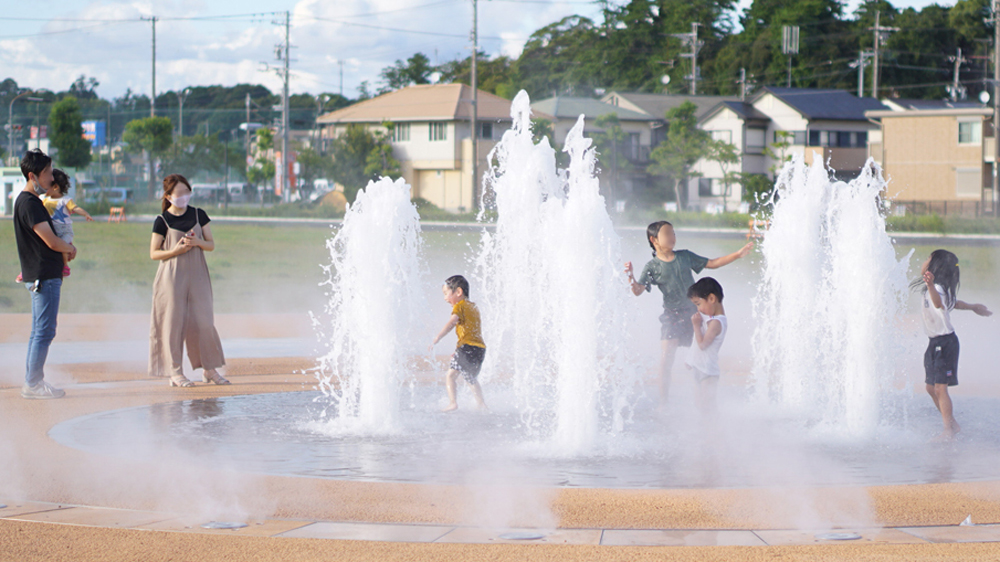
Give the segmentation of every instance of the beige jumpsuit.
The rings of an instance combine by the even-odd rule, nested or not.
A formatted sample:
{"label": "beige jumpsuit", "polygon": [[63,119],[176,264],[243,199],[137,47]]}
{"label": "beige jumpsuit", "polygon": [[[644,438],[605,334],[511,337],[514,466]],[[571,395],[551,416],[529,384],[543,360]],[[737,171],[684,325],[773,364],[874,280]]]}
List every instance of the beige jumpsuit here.
{"label": "beige jumpsuit", "polygon": [[[203,250],[196,247],[186,253],[161,261],[154,281],[150,333],[150,347],[149,376],[157,377],[183,376],[183,347],[186,343],[189,358],[193,368],[215,369],[225,366],[225,360],[219,336],[214,326],[213,295],[208,269]],[[186,232],[168,227],[162,249],[173,248]],[[204,239],[201,225],[196,222],[193,231],[197,238]]]}

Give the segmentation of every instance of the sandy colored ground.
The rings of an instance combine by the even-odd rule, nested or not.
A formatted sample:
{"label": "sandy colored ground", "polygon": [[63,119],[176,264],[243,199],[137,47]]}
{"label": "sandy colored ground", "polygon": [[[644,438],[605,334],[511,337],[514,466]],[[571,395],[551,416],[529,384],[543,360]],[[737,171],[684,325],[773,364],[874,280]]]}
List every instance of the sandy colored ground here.
{"label": "sandy colored ground", "polygon": [[[166,384],[134,384],[71,388],[65,400],[29,401],[21,399],[16,388],[0,389],[0,475],[0,498],[198,514],[214,518],[235,514],[244,519],[281,518],[349,521],[613,529],[791,529],[813,522],[814,528],[955,525],[972,513],[976,523],[1000,523],[1000,482],[903,486],[788,489],[668,490],[551,489],[507,487],[478,487],[356,482],[254,475],[232,470],[203,470],[181,458],[150,464],[94,455],[59,445],[45,435],[54,424],[85,414],[131,406],[217,396],[309,390],[314,379],[294,372],[313,365],[308,358],[234,360],[227,371],[235,384],[225,387],[200,385],[192,389],[167,388]],[[520,560],[577,559],[594,560],[1000,560],[1000,544],[841,545],[797,547],[658,547],[476,545],[389,543],[211,535],[78,527],[0,520],[0,562],[19,560]],[[145,365],[107,364],[62,365],[79,382],[145,380]],[[122,322],[104,318],[90,327],[66,327],[59,338],[107,336]],[[263,334],[277,323],[259,319],[233,319],[234,327],[248,334]],[[0,321],[0,341],[24,327]],[[485,498],[504,498],[503,514],[484,506]]]}

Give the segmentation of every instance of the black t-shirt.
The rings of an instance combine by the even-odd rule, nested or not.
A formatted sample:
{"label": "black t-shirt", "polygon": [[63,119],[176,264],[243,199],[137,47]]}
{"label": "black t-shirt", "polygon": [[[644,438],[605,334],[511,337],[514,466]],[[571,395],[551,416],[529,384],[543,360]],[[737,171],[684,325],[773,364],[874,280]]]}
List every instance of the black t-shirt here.
{"label": "black t-shirt", "polygon": [[34,226],[43,222],[47,222],[52,227],[51,217],[40,199],[33,194],[22,191],[15,200],[13,221],[23,281],[27,283],[41,280],[61,278],[64,264],[62,254],[51,249],[46,244],[33,230]]}
{"label": "black t-shirt", "polygon": [[203,227],[209,223],[210,219],[203,209],[188,206],[185,212],[181,215],[177,216],[165,211],[154,219],[153,232],[161,235],[165,237],[167,233],[168,228],[182,231],[186,233],[192,229],[196,223]]}

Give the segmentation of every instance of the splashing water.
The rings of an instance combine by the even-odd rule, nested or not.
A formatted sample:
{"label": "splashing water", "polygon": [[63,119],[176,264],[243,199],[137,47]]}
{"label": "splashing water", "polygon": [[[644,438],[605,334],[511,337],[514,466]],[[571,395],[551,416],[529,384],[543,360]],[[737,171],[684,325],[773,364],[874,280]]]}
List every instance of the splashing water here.
{"label": "splashing water", "polygon": [[401,179],[382,178],[359,193],[354,204],[349,206],[340,229],[327,243],[332,263],[324,269],[328,272],[329,300],[326,311],[333,317],[330,331],[325,335],[330,351],[321,358],[317,376],[320,390],[336,405],[336,423],[348,428],[379,433],[392,432],[399,427],[399,397],[413,343],[419,340],[418,312],[424,307],[424,299],[420,291],[422,241],[418,213],[410,198],[410,187]]}
{"label": "splashing water", "polygon": [[895,323],[905,305],[907,290],[906,274],[909,255],[897,261],[881,212],[881,195],[886,185],[876,164],[869,160],[859,178],[848,183],[832,181],[820,158],[808,168],[798,156],[780,172],[772,202],[771,225],[759,247],[764,261],[763,276],[753,308],[757,323],[754,335],[751,387],[757,397],[809,418],[809,422],[849,436],[870,436],[879,425],[880,400],[890,390],[901,348]]}
{"label": "splashing water", "polygon": [[555,449],[565,454],[583,453],[595,444],[604,417],[611,431],[621,430],[629,414],[624,355],[626,285],[621,271],[620,242],[605,207],[594,172],[595,157],[590,140],[583,137],[584,120],[582,115],[567,137],[565,150],[572,160],[567,170],[557,170],[555,152],[545,138],[534,144],[530,127],[530,99],[522,90],[512,102],[513,125],[490,154],[489,161],[496,162],[486,179],[494,195],[498,215],[495,234],[484,234],[475,267],[487,351],[484,379],[510,374],[523,421],[535,435],[551,437]]}

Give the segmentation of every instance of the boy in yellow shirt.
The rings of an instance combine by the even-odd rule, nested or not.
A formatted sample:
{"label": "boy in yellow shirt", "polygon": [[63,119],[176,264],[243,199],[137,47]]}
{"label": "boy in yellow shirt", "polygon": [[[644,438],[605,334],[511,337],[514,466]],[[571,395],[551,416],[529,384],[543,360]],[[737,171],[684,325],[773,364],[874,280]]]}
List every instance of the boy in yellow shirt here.
{"label": "boy in yellow shirt", "polygon": [[487,410],[477,378],[485,355],[486,347],[481,334],[480,314],[475,304],[467,300],[469,292],[469,283],[462,275],[455,275],[447,279],[442,288],[444,300],[454,306],[449,320],[441,331],[434,339],[429,350],[454,328],[458,337],[457,348],[452,357],[449,370],[446,376],[446,386],[450,404],[442,411],[449,412],[457,409],[456,392],[456,385],[459,374],[462,374],[467,382],[472,388],[476,402],[481,410]]}

